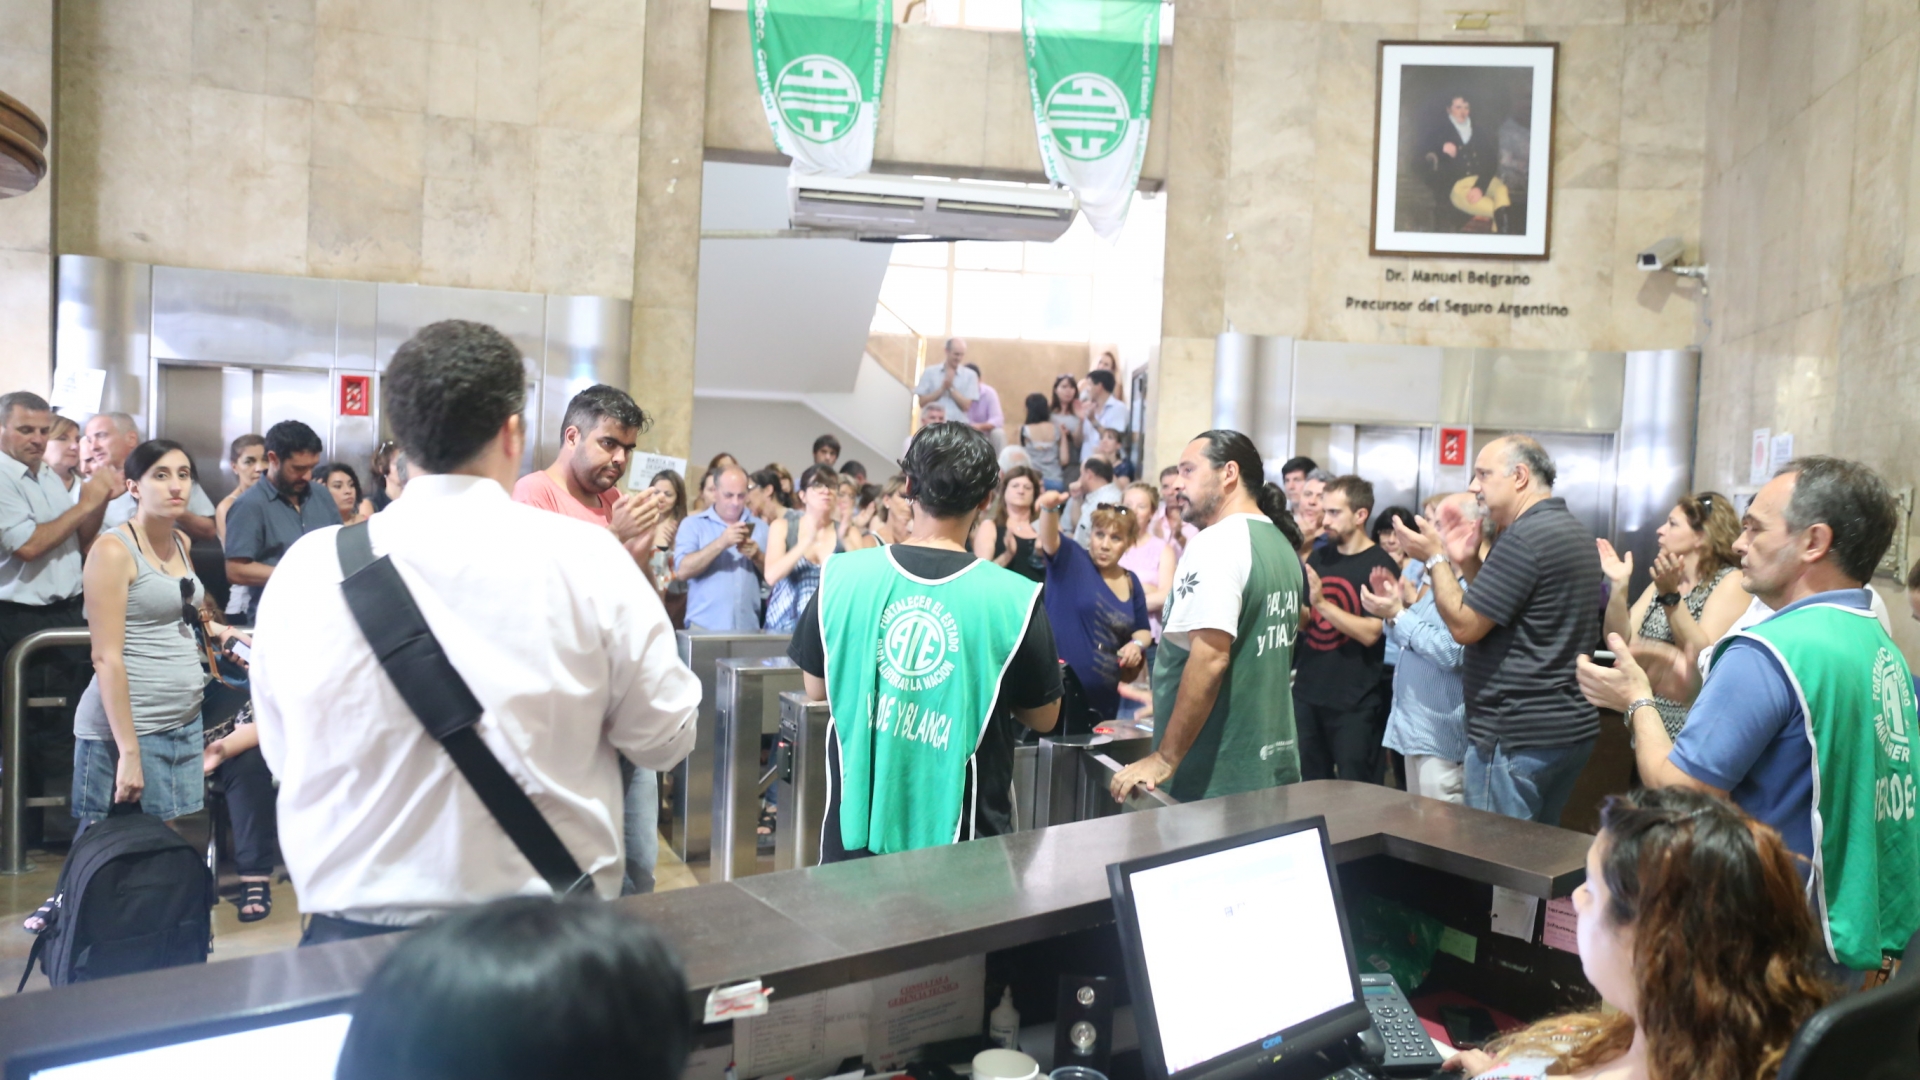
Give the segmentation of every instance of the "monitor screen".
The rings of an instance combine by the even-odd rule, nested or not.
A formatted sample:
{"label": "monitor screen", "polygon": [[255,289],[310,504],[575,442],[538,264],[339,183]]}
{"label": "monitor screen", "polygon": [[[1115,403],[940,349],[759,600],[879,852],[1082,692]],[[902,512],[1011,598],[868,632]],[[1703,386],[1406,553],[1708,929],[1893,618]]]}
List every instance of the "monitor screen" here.
{"label": "monitor screen", "polygon": [[1115,867],[1124,881],[1114,880],[1116,900],[1131,906],[1131,918],[1122,912],[1122,938],[1147,986],[1134,985],[1134,1000],[1147,999],[1167,1076],[1175,1075],[1245,1047],[1278,1046],[1281,1033],[1340,1010],[1352,1011],[1360,999],[1321,829],[1315,820],[1235,840],[1203,846],[1193,854],[1157,857]]}
{"label": "monitor screen", "polygon": [[332,1080],[351,1018],[346,1012],[214,1035],[33,1070],[31,1080],[123,1080],[129,1076],[163,1080],[242,1075],[265,1068],[277,1080]]}

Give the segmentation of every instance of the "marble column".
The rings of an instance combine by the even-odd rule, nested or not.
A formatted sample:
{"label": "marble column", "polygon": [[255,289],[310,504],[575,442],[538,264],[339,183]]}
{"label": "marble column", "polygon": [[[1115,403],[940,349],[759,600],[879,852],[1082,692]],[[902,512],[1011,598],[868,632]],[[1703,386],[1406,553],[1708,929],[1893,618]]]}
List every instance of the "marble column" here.
{"label": "marble column", "polygon": [[[0,201],[0,344],[0,394],[21,388],[44,394],[51,384],[52,258],[52,175],[47,176],[30,194]],[[54,14],[52,0],[9,0],[0,6],[7,32],[0,36],[0,88],[34,111],[50,128],[49,160],[54,156],[59,135],[54,126],[52,79],[53,70]]]}
{"label": "marble column", "polygon": [[1161,77],[1162,93],[1170,93],[1166,244],[1161,349],[1151,379],[1152,400],[1147,465],[1150,471],[1177,461],[1184,446],[1196,434],[1211,427],[1215,335],[1227,329],[1224,315],[1227,193],[1231,143],[1233,22],[1230,3],[1181,4],[1169,71]]}
{"label": "marble column", "polygon": [[685,0],[648,0],[642,81],[637,210],[634,251],[631,391],[655,422],[639,439],[642,450],[686,458],[691,450],[695,333],[699,264],[701,195],[706,103],[709,5]]}

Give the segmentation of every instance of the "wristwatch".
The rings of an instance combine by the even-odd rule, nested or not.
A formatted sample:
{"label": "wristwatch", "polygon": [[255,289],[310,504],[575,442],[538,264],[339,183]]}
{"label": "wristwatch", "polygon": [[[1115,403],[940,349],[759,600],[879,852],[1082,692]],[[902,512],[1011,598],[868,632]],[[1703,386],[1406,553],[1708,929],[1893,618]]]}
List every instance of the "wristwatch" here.
{"label": "wristwatch", "polygon": [[1630,732],[1633,727],[1633,716],[1641,708],[1651,707],[1658,710],[1657,702],[1653,698],[1645,697],[1632,700],[1623,714],[1623,720]]}
{"label": "wristwatch", "polygon": [[1682,594],[1675,592],[1657,594],[1654,601],[1662,607],[1672,607],[1677,605],[1682,602],[1683,598]]}
{"label": "wristwatch", "polygon": [[1449,561],[1444,552],[1437,552],[1425,561],[1425,567],[1430,571],[1437,567],[1438,565]]}

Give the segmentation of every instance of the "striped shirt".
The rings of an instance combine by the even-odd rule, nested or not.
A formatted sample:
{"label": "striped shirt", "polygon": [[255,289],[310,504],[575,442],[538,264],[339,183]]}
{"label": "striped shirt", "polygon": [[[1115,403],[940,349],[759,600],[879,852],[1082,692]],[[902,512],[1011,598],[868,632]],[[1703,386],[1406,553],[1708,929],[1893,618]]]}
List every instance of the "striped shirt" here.
{"label": "striped shirt", "polygon": [[1474,744],[1489,751],[1497,744],[1511,750],[1570,745],[1598,736],[1598,711],[1581,695],[1574,675],[1577,656],[1594,648],[1600,636],[1601,568],[1593,534],[1569,512],[1563,498],[1547,498],[1527,510],[1501,534],[1465,597],[1465,604],[1497,624],[1483,639],[1465,648],[1464,682],[1467,734]]}

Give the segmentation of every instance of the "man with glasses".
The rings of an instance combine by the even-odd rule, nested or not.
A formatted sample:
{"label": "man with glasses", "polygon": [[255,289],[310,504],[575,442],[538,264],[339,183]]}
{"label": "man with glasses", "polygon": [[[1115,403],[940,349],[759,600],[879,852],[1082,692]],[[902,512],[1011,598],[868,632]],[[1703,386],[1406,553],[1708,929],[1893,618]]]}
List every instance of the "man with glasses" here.
{"label": "man with glasses", "polygon": [[761,629],[760,606],[766,523],[748,509],[749,476],[736,466],[727,468],[717,480],[713,505],[683,520],[675,538],[675,577],[688,583],[686,621],[689,630],[716,632],[756,632]]}

